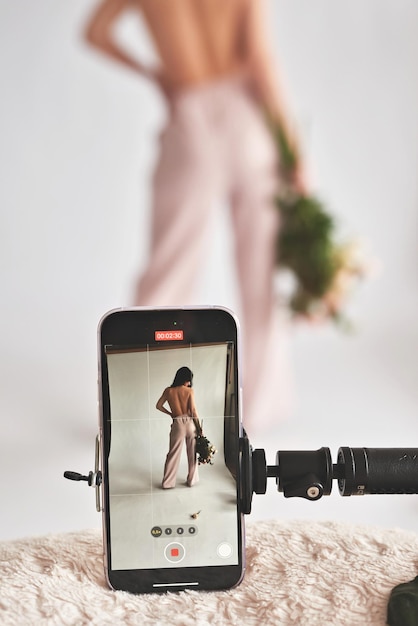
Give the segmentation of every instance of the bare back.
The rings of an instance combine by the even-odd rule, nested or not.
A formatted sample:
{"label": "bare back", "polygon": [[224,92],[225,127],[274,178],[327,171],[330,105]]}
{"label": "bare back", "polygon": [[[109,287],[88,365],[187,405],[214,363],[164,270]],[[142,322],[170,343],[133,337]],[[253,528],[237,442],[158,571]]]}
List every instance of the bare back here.
{"label": "bare back", "polygon": [[[298,142],[293,129],[289,124],[289,118],[280,84],[277,80],[267,29],[266,0],[101,0],[87,24],[85,35],[88,42],[110,57],[158,84],[164,95],[168,100],[176,89],[187,88],[243,73],[247,75],[253,94],[272,119],[279,122],[289,142],[298,155]],[[161,67],[153,68],[143,63],[120,45],[113,30],[116,21],[128,7],[138,10],[144,18],[160,57]],[[294,177],[302,192],[307,192],[300,160]]]}
{"label": "bare back", "polygon": [[135,0],[135,4],[140,8],[156,46],[168,77],[173,87],[189,86],[236,73],[244,66],[243,26],[246,16],[248,0]]}
{"label": "bare back", "polygon": [[184,385],[173,387],[168,387],[164,390],[163,394],[157,403],[157,408],[162,411],[164,403],[167,402],[171,410],[171,415],[173,418],[186,415],[192,417],[197,417],[197,413],[194,401],[194,393],[192,389]]}

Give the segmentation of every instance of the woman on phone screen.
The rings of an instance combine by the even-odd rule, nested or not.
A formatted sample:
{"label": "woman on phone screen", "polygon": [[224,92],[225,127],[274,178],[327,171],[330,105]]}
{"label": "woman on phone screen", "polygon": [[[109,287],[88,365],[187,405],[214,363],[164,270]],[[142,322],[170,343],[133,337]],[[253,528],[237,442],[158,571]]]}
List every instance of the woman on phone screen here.
{"label": "woman on phone screen", "polygon": [[[196,453],[196,426],[195,422],[199,419],[195,405],[192,384],[193,374],[188,367],[182,367],[177,370],[172,386],[166,388],[156,404],[156,408],[172,418],[169,442],[169,451],[166,458],[162,483],[164,489],[175,488],[176,480],[184,440],[186,443],[186,448],[188,463],[187,486],[191,487],[198,482],[198,475]],[[167,402],[169,410],[164,406]]]}

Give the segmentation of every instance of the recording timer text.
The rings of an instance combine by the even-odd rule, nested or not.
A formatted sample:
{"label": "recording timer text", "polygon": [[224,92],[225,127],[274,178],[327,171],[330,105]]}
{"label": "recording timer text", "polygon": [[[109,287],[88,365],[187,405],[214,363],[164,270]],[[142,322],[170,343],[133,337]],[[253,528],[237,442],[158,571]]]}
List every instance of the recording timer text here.
{"label": "recording timer text", "polygon": [[155,340],[158,341],[179,341],[183,340],[183,330],[176,330],[174,331],[155,331]]}

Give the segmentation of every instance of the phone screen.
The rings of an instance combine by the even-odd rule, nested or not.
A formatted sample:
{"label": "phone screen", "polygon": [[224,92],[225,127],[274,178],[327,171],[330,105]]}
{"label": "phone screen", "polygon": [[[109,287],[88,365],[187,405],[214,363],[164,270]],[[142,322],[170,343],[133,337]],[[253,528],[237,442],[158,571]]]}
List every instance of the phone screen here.
{"label": "phone screen", "polygon": [[239,509],[239,387],[237,326],[233,315],[222,309],[134,309],[112,312],[103,319],[100,330],[101,426],[103,457],[104,515],[108,578],[112,587],[135,592],[159,591],[188,588],[214,589],[231,587],[241,579],[243,569],[242,518]]}

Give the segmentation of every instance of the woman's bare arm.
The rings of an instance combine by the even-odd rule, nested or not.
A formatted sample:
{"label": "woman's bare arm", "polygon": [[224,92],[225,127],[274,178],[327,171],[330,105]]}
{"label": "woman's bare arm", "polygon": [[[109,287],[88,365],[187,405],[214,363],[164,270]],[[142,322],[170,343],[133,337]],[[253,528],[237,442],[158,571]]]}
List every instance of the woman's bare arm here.
{"label": "woman's bare arm", "polygon": [[191,416],[198,419],[199,421],[199,418],[194,398],[194,392],[192,388],[190,390],[189,404]]}
{"label": "woman's bare arm", "polygon": [[156,408],[162,412],[172,417],[172,413],[164,407],[164,405],[167,400],[167,389],[165,389],[162,395],[159,399],[156,404]]}
{"label": "woman's bare arm", "polygon": [[288,130],[290,125],[288,112],[284,94],[284,90],[278,77],[278,70],[277,63],[273,55],[267,31],[268,15],[266,0],[247,0],[247,16],[244,36],[247,59],[250,69],[252,78],[256,86],[260,99],[270,115],[275,118]]}
{"label": "woman's bare arm", "polygon": [[134,3],[130,0],[101,0],[88,22],[85,31],[85,38],[88,43],[115,61],[124,65],[142,76],[155,80],[157,76],[156,70],[146,66],[125,51],[117,42],[114,35],[114,28],[118,20],[125,11],[136,4],[137,8],[140,4],[138,0]]}
{"label": "woman's bare arm", "polygon": [[245,34],[245,48],[247,52],[248,63],[254,85],[259,98],[273,122],[279,123],[284,132],[288,141],[298,158],[300,171],[295,172],[295,181],[299,187],[306,190],[306,184],[302,170],[301,153],[294,123],[292,123],[278,66],[273,54],[267,31],[268,18],[267,4],[266,0],[248,0],[247,15]]}

